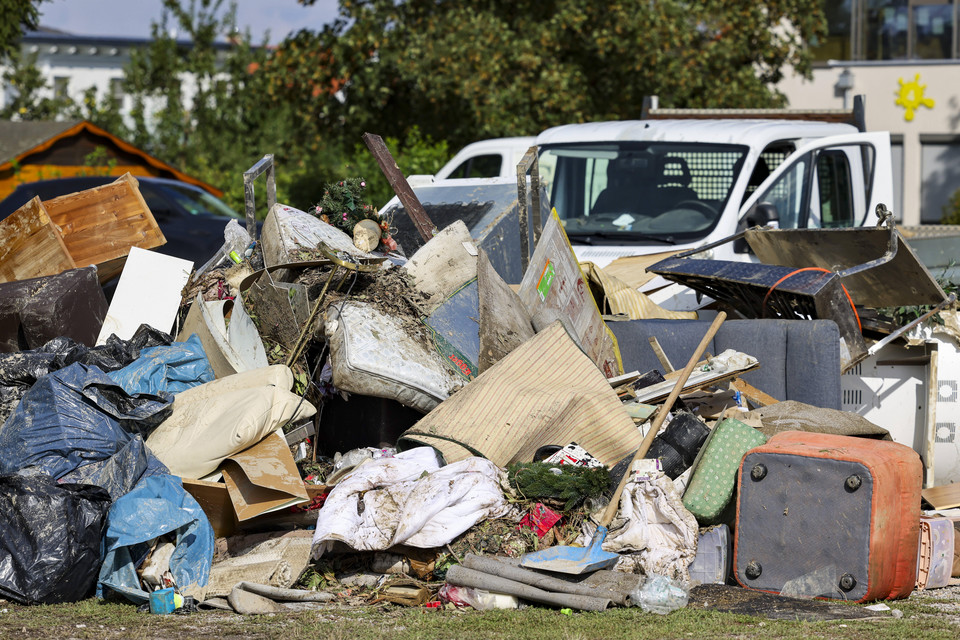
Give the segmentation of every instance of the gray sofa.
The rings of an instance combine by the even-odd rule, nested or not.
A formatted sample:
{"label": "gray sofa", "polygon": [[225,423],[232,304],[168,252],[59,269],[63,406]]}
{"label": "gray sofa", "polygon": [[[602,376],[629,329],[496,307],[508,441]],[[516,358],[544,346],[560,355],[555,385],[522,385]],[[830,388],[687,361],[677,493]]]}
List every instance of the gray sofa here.
{"label": "gray sofa", "polygon": [[[741,376],[745,381],[779,400],[794,400],[820,407],[841,410],[839,330],[833,320],[726,320],[706,349],[715,355],[729,348],[754,356],[760,361],[760,369]],[[684,367],[711,324],[706,320],[628,320],[606,322],[618,340],[625,372],[636,370],[642,373],[655,369],[663,369],[649,343],[649,337],[655,336],[674,367],[678,369]]]}

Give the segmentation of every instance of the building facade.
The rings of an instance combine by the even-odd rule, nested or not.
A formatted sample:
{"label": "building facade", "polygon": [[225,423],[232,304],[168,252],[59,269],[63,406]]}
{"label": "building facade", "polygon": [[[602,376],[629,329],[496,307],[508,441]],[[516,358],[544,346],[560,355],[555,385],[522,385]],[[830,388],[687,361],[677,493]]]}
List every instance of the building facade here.
{"label": "building facade", "polygon": [[866,96],[866,123],[868,131],[890,131],[893,153],[895,203],[888,205],[903,224],[939,223],[947,203],[960,186],[960,10],[960,0],[828,0],[824,3],[830,32],[823,42],[812,44],[816,61],[812,81],[790,74],[777,87],[786,95],[790,108],[850,108],[854,94]]}

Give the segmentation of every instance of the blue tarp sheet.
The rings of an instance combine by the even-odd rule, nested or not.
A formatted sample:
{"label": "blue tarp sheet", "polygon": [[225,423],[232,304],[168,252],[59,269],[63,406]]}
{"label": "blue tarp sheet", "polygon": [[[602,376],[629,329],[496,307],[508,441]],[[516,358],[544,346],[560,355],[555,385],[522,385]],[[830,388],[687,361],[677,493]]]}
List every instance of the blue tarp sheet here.
{"label": "blue tarp sheet", "polygon": [[193,334],[187,341],[142,349],[138,359],[125,367],[106,374],[131,395],[142,393],[156,394],[166,392],[174,395],[192,387],[214,380],[215,376],[197,334]]}
{"label": "blue tarp sheet", "polygon": [[110,509],[102,546],[104,560],[100,571],[96,595],[102,599],[106,588],[115,591],[138,603],[147,602],[149,593],[141,589],[136,570],[143,562],[150,551],[152,541],[161,535],[172,534],[176,548],[170,562],[170,569],[179,588],[185,595],[193,595],[208,582],[214,549],[214,533],[206,516],[194,498],[183,489],[180,478],[169,475],[147,477],[132,491],[115,502]]}
{"label": "blue tarp sheet", "polygon": [[[168,393],[129,395],[98,368],[75,363],[40,378],[23,397],[12,415],[0,428],[0,474],[12,474],[27,468],[50,475],[59,480],[79,468],[94,463],[101,463],[124,450],[137,434],[144,438],[170,414],[172,398]],[[151,453],[144,472],[148,475],[169,472]]]}

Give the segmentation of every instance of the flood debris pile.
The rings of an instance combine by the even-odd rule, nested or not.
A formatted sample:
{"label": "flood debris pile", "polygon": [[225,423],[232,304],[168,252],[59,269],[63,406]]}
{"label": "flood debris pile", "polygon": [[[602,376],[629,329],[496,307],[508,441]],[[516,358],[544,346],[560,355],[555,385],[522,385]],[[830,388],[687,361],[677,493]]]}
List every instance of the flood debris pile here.
{"label": "flood debris pile", "polygon": [[[736,594],[761,594],[779,611],[815,611],[814,598],[869,602],[953,584],[960,575],[960,485],[935,482],[932,439],[884,427],[844,407],[841,373],[852,375],[893,342],[898,328],[881,314],[886,307],[941,304],[948,297],[915,260],[885,261],[883,283],[897,282],[898,269],[914,278],[902,295],[883,289],[867,270],[823,271],[819,263],[842,264],[842,246],[817,241],[813,280],[793,280],[776,269],[802,270],[802,254],[781,249],[791,238],[751,235],[758,254],[786,256],[789,266],[751,264],[749,275],[700,257],[672,256],[650,270],[711,296],[697,314],[663,308],[595,264],[579,265],[556,214],[544,224],[519,283],[505,281],[500,261],[475,243],[463,221],[448,225],[408,255],[364,244],[307,212],[276,203],[255,240],[234,222],[226,227],[224,250],[197,268],[128,243],[119,283],[110,304],[97,284],[98,262],[18,278],[24,258],[0,257],[0,420],[0,595],[21,604],[69,602],[91,597],[123,601],[156,613],[219,608],[252,615],[296,608],[387,602],[400,606],[498,608],[531,605],[590,611],[633,605],[653,613],[739,601]],[[916,332],[909,337],[929,362],[938,353]],[[44,219],[35,202],[15,219]]]}

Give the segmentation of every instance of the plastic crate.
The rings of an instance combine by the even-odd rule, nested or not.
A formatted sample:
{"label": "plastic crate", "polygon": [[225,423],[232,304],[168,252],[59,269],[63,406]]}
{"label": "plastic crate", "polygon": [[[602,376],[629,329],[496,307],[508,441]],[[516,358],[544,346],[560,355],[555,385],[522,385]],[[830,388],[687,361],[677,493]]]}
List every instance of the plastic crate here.
{"label": "plastic crate", "polygon": [[728,525],[719,525],[701,533],[699,537],[696,557],[689,567],[691,581],[706,584],[725,584],[730,573],[732,558],[732,541]]}

